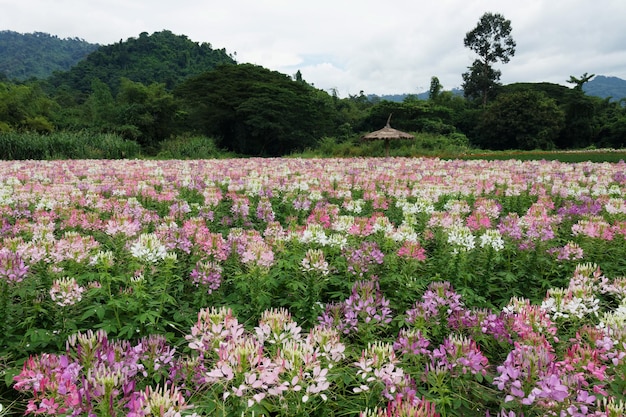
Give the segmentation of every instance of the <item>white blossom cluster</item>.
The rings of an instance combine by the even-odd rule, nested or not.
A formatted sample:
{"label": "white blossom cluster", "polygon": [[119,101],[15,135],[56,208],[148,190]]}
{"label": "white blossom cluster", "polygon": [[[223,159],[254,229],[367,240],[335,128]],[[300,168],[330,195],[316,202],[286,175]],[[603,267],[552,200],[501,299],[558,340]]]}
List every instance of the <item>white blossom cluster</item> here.
{"label": "white blossom cluster", "polygon": [[448,230],[448,236],[447,243],[453,246],[453,253],[457,254],[461,252],[466,252],[470,251],[474,249],[476,244],[475,237],[472,232],[468,227],[464,226],[454,226]]}
{"label": "white blossom cluster", "polygon": [[541,303],[541,308],[550,313],[553,320],[560,318],[568,318],[573,317],[581,319],[589,315],[597,315],[599,308],[599,299],[584,291],[576,291],[569,288],[552,288],[548,290],[546,299]]}
{"label": "white blossom cluster", "polygon": [[140,235],[138,239],[130,245],[130,251],[133,257],[147,263],[156,263],[166,258],[167,254],[167,248],[154,233],[145,233]]}
{"label": "white blossom cluster", "polygon": [[490,247],[497,252],[504,249],[504,241],[500,233],[497,229],[488,229],[481,235],[479,239],[481,248]]}
{"label": "white blossom cluster", "polygon": [[311,224],[299,235],[293,236],[296,238],[302,243],[308,244],[313,243],[321,245],[343,249],[347,244],[347,237],[338,233],[327,235],[323,226],[316,224]]}

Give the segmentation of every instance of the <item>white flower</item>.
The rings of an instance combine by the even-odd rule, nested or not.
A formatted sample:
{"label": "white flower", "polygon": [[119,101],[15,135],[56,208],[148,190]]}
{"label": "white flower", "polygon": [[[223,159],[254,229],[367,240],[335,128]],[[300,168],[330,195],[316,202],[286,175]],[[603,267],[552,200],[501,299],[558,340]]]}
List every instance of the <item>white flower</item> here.
{"label": "white flower", "polygon": [[341,217],[340,215],[332,225],[332,229],[339,232],[345,232],[349,230],[353,226],[354,222],[354,217],[352,216],[342,215]]}
{"label": "white flower", "polygon": [[60,279],[54,280],[53,284],[49,292],[51,299],[58,305],[62,307],[73,305],[80,301],[81,301],[85,288],[79,285],[74,277],[65,277]]}
{"label": "white flower", "polygon": [[361,213],[364,205],[365,204],[364,200],[360,199],[355,199],[357,200],[349,200],[344,202],[343,204],[343,208],[348,211],[357,214]]}
{"label": "white flower", "polygon": [[428,199],[421,197],[414,203],[410,203],[403,199],[398,199],[395,206],[402,209],[404,215],[421,213],[432,214],[435,209],[432,201]]}
{"label": "white flower", "polygon": [[606,204],[605,206],[605,210],[610,214],[626,214],[626,207],[625,200],[621,198],[610,198]]}
{"label": "white flower", "polygon": [[109,268],[113,266],[114,262],[114,255],[112,251],[100,251],[90,258],[90,265],[97,265],[102,267]]}
{"label": "white flower", "polygon": [[455,226],[449,229],[447,242],[454,246],[453,251],[454,254],[458,254],[460,252],[466,252],[470,251],[475,248],[475,238],[471,231],[468,227],[464,226]]}
{"label": "white flower", "polygon": [[326,242],[326,246],[332,247],[335,248],[344,249],[347,245],[348,244],[346,236],[339,234],[331,234],[333,235],[329,236]]}
{"label": "white flower", "polygon": [[546,299],[542,302],[541,307],[544,310],[551,313],[552,319],[575,317],[579,319],[591,314],[597,315],[599,308],[599,300],[591,295],[586,295],[574,287],[569,289],[559,288],[552,288],[548,290]]}
{"label": "white flower", "polygon": [[138,240],[131,244],[130,251],[133,257],[148,263],[156,263],[161,260],[165,259],[168,253],[166,246],[162,244],[157,236],[152,233],[147,233],[139,236]]}
{"label": "white flower", "polygon": [[487,229],[480,237],[480,244],[481,248],[486,248],[484,247],[490,246],[493,250],[498,251],[502,250],[504,247],[504,241],[500,233],[497,229]]}
{"label": "white flower", "polygon": [[325,246],[329,242],[324,229],[321,225],[315,224],[310,224],[302,233],[299,239],[303,243],[316,243]]}
{"label": "white flower", "polygon": [[315,271],[319,272],[323,275],[328,275],[330,271],[329,270],[329,264],[325,259],[323,251],[314,249],[310,249],[306,252],[305,256],[301,262],[301,269],[306,272],[311,271]]}

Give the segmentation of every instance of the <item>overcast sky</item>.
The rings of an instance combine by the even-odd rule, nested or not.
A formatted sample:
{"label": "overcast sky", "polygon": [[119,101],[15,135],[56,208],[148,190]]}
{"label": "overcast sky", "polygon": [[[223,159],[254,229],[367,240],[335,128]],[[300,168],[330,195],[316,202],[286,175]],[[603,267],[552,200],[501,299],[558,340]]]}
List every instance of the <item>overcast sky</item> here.
{"label": "overcast sky", "polygon": [[502,72],[502,83],[547,81],[566,85],[570,75],[579,77],[585,73],[626,78],[626,0],[434,0],[290,0],[0,0],[0,30],[10,30],[22,33],[44,32],[64,38],[77,37],[93,43],[109,44],[137,36],[142,32],[152,33],[166,29],[200,43],[209,42],[215,50],[223,48],[241,63],[252,63],[290,75],[300,70],[305,80],[324,90],[335,89],[342,98],[349,95],[419,93],[427,90],[432,76],[437,76],[446,90],[461,86],[463,73],[476,57],[463,43],[464,35],[474,28],[485,12],[499,13],[511,21],[513,37],[517,44],[516,53],[508,64],[495,64]]}

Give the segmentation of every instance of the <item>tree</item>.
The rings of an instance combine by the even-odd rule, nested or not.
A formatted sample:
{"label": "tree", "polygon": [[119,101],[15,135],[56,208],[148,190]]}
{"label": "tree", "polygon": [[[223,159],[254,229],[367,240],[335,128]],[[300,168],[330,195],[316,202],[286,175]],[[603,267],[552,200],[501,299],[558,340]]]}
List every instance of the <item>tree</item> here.
{"label": "tree", "polygon": [[139,82],[135,82],[122,77],[120,91],[116,98],[118,125],[125,129],[127,138],[137,140],[143,147],[149,151],[155,150],[160,142],[169,137],[171,133],[176,112],[178,108],[173,96],[162,83],[152,83],[147,86]]}
{"label": "tree", "polygon": [[8,79],[20,80],[43,79],[58,71],[67,71],[90,53],[97,49],[100,45],[87,43],[86,41],[76,38],[61,39],[56,36],[40,32],[24,34],[10,31],[0,31],[0,51],[2,51],[2,58],[0,62],[0,73],[5,73]]}
{"label": "tree", "polygon": [[488,98],[498,84],[502,72],[493,68],[493,64],[497,62],[508,63],[510,59],[515,53],[516,44],[511,35],[512,28],[510,20],[505,19],[501,14],[485,13],[480,19],[476,27],[471,31],[467,33],[464,39],[464,44],[479,56],[469,68],[470,71],[463,74],[465,96],[471,98],[480,98],[484,108]]}
{"label": "tree", "polygon": [[48,98],[38,86],[37,84],[22,84],[0,83],[0,130],[4,131],[11,130],[49,132],[55,129],[50,119],[54,112],[58,110],[54,102]]}
{"label": "tree", "polygon": [[260,156],[280,156],[315,145],[317,140],[331,133],[335,127],[336,112],[332,97],[325,92],[314,88],[306,83],[295,81],[289,76],[251,64],[224,64],[213,70],[187,80],[176,89],[175,94],[181,101],[187,113],[186,126],[202,134],[216,138],[220,147],[242,154]]}
{"label": "tree", "polygon": [[583,85],[592,79],[595,75],[596,74],[588,75],[588,73],[585,73],[579,78],[572,76],[570,76],[569,80],[566,82],[573,84],[575,84],[574,85],[573,89],[577,91],[583,91]]}
{"label": "tree", "polygon": [[440,95],[443,88],[438,77],[434,76],[431,79],[428,98],[432,101],[437,101]]}
{"label": "tree", "polygon": [[538,91],[527,90],[503,94],[499,95],[484,112],[479,127],[481,141],[480,146],[491,149],[522,149],[526,150],[539,149],[552,149],[563,127],[565,116],[553,99]]}
{"label": "tree", "polygon": [[566,124],[562,132],[558,142],[559,146],[563,148],[582,148],[591,145],[595,139],[595,128],[594,124],[595,114],[595,98],[586,96],[583,90],[583,85],[596,75],[584,73],[580,78],[570,76],[568,83],[574,84],[574,87],[568,91],[568,99],[565,106]]}
{"label": "tree", "polygon": [[423,132],[443,135],[453,133],[457,130],[451,123],[452,117],[452,110],[446,106],[440,105],[431,101],[415,99],[406,99],[402,102],[395,102],[384,100],[372,106],[369,110],[369,114],[364,120],[362,126],[363,130],[371,131],[380,129],[386,122],[390,114],[393,114],[393,127],[406,132]]}
{"label": "tree", "polygon": [[620,149],[626,145],[626,109],[620,106],[618,102],[605,103],[609,107],[605,113],[605,118],[600,129],[599,130],[597,140],[597,146],[602,147],[610,147]]}
{"label": "tree", "polygon": [[115,101],[110,89],[107,85],[98,79],[92,80],[92,93],[87,100],[84,107],[91,125],[92,126],[101,130],[112,129],[117,121],[116,118],[117,109]]}

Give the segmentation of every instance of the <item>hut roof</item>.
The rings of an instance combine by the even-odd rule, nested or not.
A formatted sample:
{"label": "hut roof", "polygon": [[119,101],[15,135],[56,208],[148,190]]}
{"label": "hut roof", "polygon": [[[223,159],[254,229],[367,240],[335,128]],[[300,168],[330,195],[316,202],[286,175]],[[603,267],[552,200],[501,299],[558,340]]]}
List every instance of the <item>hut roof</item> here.
{"label": "hut roof", "polygon": [[362,140],[378,140],[401,139],[414,139],[415,137],[408,133],[392,128],[390,125],[391,114],[390,114],[385,127],[381,129],[367,134],[361,137]]}

